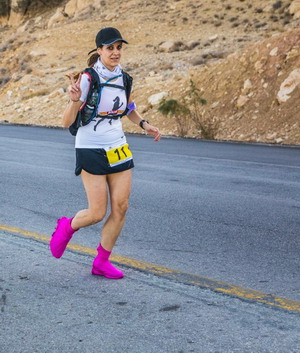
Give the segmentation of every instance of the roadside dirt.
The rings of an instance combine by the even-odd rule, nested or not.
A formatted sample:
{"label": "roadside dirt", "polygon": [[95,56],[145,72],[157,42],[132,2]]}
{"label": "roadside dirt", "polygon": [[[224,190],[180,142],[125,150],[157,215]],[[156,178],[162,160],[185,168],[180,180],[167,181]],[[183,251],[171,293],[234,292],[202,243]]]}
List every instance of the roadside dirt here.
{"label": "roadside dirt", "polygon": [[[62,113],[68,99],[66,92],[68,84],[65,74],[86,68],[87,52],[95,47],[94,36],[100,28],[107,26],[118,27],[130,44],[124,49],[123,68],[134,77],[134,98],[143,117],[159,127],[164,135],[179,135],[180,128],[174,117],[166,117],[157,111],[158,105],[153,99],[153,94],[164,93],[166,99],[176,99],[180,101],[187,93],[192,78],[207,104],[199,106],[199,116],[210,122],[215,130],[214,138],[224,140],[262,142],[285,144],[300,144],[300,127],[298,111],[300,72],[300,20],[289,10],[293,1],[261,1],[235,0],[190,2],[186,0],[160,2],[156,0],[143,1],[132,0],[120,6],[116,1],[102,1],[100,8],[88,7],[72,16],[65,16],[58,22],[48,27],[48,23],[55,11],[51,10],[25,19],[19,27],[0,26],[0,75],[0,121],[5,122],[52,126],[60,126]],[[204,136],[195,123],[188,119],[183,122],[187,126],[185,136],[200,138]],[[125,117],[124,122],[125,130],[129,132],[141,132],[139,127],[133,126]]]}

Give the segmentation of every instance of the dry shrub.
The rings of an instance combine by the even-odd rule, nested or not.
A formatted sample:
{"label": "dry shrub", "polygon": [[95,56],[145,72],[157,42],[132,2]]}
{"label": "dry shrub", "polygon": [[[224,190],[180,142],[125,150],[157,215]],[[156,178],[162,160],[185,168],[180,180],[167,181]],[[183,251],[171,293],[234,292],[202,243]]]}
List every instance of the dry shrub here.
{"label": "dry shrub", "polygon": [[190,86],[186,95],[179,100],[171,99],[162,101],[157,110],[164,115],[174,117],[177,124],[177,129],[180,136],[183,137],[187,135],[192,123],[193,122],[197,130],[204,139],[214,139],[219,129],[219,122],[217,118],[212,116],[211,112],[203,109],[203,105],[207,105],[207,101],[201,97],[199,89],[195,86],[194,82],[190,79]]}

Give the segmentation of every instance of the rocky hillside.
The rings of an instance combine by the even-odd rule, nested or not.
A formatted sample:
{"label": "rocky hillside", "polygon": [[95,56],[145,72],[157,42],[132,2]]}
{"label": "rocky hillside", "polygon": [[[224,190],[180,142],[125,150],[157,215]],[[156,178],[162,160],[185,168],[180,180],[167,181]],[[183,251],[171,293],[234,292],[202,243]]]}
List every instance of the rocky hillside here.
{"label": "rocky hillside", "polygon": [[[215,139],[290,144],[300,144],[300,128],[298,112],[300,73],[300,0],[269,1],[229,0],[205,0],[198,2],[183,0],[161,2],[157,0],[130,0],[126,3],[112,0],[72,0],[68,2],[48,2],[59,7],[29,7],[17,17],[11,13],[2,17],[0,53],[0,121],[40,125],[59,126],[63,110],[67,100],[66,90],[68,83],[65,74],[83,69],[86,65],[88,51],[94,48],[94,36],[101,27],[112,26],[118,27],[130,44],[124,51],[123,66],[134,78],[134,95],[140,111],[144,117],[160,127],[164,135],[183,135],[191,137],[204,137],[201,126],[206,125]],[[157,109],[161,98],[174,99],[186,105],[194,114],[183,117],[163,116]],[[191,78],[195,84],[203,103],[195,106],[189,98]],[[124,119],[126,131],[137,132],[141,130]]]}
{"label": "rocky hillside", "polygon": [[8,24],[14,26],[18,26],[23,22],[26,17],[32,17],[42,12],[49,11],[49,9],[55,8],[63,3],[63,0],[49,0],[45,1],[41,0],[0,0],[0,23],[4,24]]}

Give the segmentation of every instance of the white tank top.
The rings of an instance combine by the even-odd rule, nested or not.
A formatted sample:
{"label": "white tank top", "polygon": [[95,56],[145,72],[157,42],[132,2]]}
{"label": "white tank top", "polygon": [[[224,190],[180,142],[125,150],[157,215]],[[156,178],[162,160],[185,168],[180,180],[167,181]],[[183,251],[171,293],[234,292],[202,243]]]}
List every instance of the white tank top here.
{"label": "white tank top", "polygon": [[[112,148],[117,147],[126,143],[126,138],[123,131],[121,119],[116,119],[102,118],[109,114],[119,114],[123,113],[127,106],[127,102],[125,90],[111,87],[103,87],[101,94],[101,98],[98,110],[98,116],[96,117],[88,124],[79,128],[76,136],[75,147],[78,148]],[[80,100],[84,103],[86,101],[89,89],[89,76],[83,73],[80,85],[82,92]],[[118,85],[123,86],[123,77],[119,77],[117,80],[109,82]],[[100,77],[101,82],[106,82]]]}

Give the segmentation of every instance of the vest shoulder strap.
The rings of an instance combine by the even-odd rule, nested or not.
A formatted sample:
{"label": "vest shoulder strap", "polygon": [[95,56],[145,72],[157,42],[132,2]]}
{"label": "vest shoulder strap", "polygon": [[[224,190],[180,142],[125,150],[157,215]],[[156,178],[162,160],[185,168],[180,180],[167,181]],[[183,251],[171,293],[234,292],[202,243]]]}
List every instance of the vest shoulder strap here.
{"label": "vest shoulder strap", "polygon": [[126,92],[127,102],[129,99],[132,87],[133,79],[127,72],[123,71],[122,70],[123,75],[123,79],[125,91]]}
{"label": "vest shoulder strap", "polygon": [[89,67],[89,68],[84,69],[83,72],[84,73],[90,74],[88,75],[90,76],[92,80],[90,88],[91,87],[95,85],[100,86],[100,80],[99,76],[96,71],[92,68]]}

